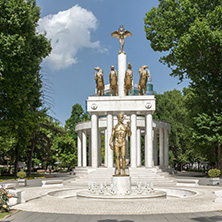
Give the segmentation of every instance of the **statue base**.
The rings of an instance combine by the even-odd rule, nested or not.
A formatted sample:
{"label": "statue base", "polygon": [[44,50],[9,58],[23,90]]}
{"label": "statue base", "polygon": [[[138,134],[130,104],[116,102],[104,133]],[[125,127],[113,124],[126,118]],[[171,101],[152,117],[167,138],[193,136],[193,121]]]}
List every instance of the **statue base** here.
{"label": "statue base", "polygon": [[112,176],[111,180],[114,185],[116,186],[117,190],[117,194],[122,195],[126,195],[130,190],[131,192],[131,177],[129,176]]}

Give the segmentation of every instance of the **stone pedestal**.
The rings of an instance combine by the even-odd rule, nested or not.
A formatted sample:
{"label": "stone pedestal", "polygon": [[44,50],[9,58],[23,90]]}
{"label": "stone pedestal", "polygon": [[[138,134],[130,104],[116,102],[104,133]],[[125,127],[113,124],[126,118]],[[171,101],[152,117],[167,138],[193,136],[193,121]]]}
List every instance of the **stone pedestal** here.
{"label": "stone pedestal", "polygon": [[113,176],[111,179],[112,183],[116,186],[117,190],[117,195],[125,195],[127,190],[128,192],[131,188],[131,177],[129,176]]}

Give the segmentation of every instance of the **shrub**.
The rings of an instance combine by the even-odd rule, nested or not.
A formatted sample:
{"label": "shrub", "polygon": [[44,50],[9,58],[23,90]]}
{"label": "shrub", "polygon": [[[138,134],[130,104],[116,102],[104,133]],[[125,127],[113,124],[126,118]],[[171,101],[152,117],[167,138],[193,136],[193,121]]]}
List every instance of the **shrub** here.
{"label": "shrub", "polygon": [[26,178],[26,173],[24,171],[20,171],[17,173],[17,177],[20,179],[22,179]]}
{"label": "shrub", "polygon": [[221,173],[222,172],[218,169],[212,169],[208,171],[208,172],[209,177],[216,178],[214,177],[219,177]]}
{"label": "shrub", "polygon": [[0,212],[8,212],[9,210],[9,208],[8,201],[10,197],[11,199],[11,195],[9,195],[7,190],[2,186],[1,185],[0,192]]}

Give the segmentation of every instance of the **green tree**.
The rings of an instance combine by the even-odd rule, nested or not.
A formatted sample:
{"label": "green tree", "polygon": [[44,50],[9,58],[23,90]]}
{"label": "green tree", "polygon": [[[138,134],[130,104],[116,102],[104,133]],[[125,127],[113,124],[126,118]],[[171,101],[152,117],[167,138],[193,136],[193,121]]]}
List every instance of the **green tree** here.
{"label": "green tree", "polygon": [[[191,79],[191,86],[195,95],[196,100],[191,99],[190,103],[193,101],[192,105],[196,107],[198,103],[198,108],[195,110],[196,116],[193,115],[194,126],[193,130],[197,131],[192,136],[198,146],[202,147],[201,142],[196,136],[204,126],[206,127],[211,126],[209,133],[213,132],[216,125],[211,124],[212,117],[222,115],[222,89],[221,91],[222,82],[222,0],[208,1],[210,0],[159,0],[159,4],[157,8],[153,7],[150,12],[146,13],[145,24],[146,38],[151,41],[151,47],[156,51],[165,51],[167,55],[162,57],[160,61],[168,65],[172,70],[171,76],[179,77],[181,81],[185,78]],[[221,156],[222,145],[218,136],[217,140],[213,142],[214,152],[218,157],[214,161],[220,169],[222,169]],[[199,124],[200,116],[206,120]],[[212,151],[212,144],[208,149]],[[209,146],[209,143],[205,143],[205,146]]]}
{"label": "green tree", "polygon": [[25,162],[26,161],[27,161],[28,169],[27,168],[28,174],[28,176],[31,176],[31,171],[33,164],[33,157],[35,157],[35,159],[39,159],[39,162],[44,162],[45,167],[49,164],[53,165],[56,160],[55,156],[58,156],[58,150],[54,149],[55,145],[55,138],[59,138],[67,134],[63,127],[60,127],[58,122],[52,120],[54,119],[46,117],[42,118],[38,128],[34,130],[32,139],[31,139],[25,155],[23,157]]}
{"label": "green tree", "polygon": [[210,116],[204,113],[200,113],[197,118],[196,116],[194,119],[194,125],[199,129],[197,130],[193,130],[194,145],[195,144],[196,144],[201,148],[201,152],[207,157],[209,161],[213,163],[216,161],[216,167],[220,169],[221,163],[221,153],[217,153],[221,151],[220,147],[222,144],[222,115],[216,114]]}
{"label": "green tree", "polygon": [[188,124],[190,127],[191,133],[191,142],[198,152],[201,152],[201,155],[213,165],[215,164],[215,167],[220,168],[221,163],[221,159],[220,147],[222,143],[222,115],[217,113],[213,113],[210,115],[202,112],[203,106],[202,108],[201,100],[199,100],[199,95],[196,94],[194,89],[190,89],[186,90],[185,95],[185,104],[189,118],[188,119]]}
{"label": "green tree", "polygon": [[65,134],[57,134],[53,136],[52,146],[51,149],[55,151],[53,152],[57,154],[56,155],[55,159],[59,162],[61,162],[62,166],[67,167],[69,169],[76,166],[77,164],[77,151],[75,142],[73,138],[67,133]]}
{"label": "green tree", "polygon": [[66,120],[65,127],[65,129],[69,131],[69,133],[75,140],[77,143],[77,136],[75,132],[75,128],[77,123],[84,121],[89,120],[89,115],[86,114],[80,104],[77,104],[73,105],[71,114],[70,118]]}
{"label": "green tree", "polygon": [[89,115],[85,112],[84,111],[80,104],[77,104],[73,105],[71,114],[70,118],[66,120],[65,128],[68,132],[68,136],[75,140],[74,141],[73,146],[74,144],[74,149],[73,151],[75,159],[72,160],[72,164],[74,162],[75,166],[77,163],[77,135],[75,131],[75,129],[76,125],[80,122],[89,120]]}
{"label": "green tree", "polygon": [[170,159],[171,165],[174,162],[178,169],[181,169],[184,164],[196,161],[201,156],[196,152],[195,152],[190,142],[191,133],[189,129],[189,124],[187,112],[184,101],[186,100],[180,90],[174,90],[172,91],[168,91],[163,94],[155,95],[156,101],[156,110],[154,114],[154,119],[161,120],[171,123],[171,130],[169,136],[169,145],[170,153],[171,161]]}
{"label": "green tree", "polygon": [[40,11],[36,4],[35,0],[0,0],[0,46],[1,50],[0,55],[0,109],[1,116],[0,121],[0,133],[2,138],[9,138],[12,134],[14,141],[15,174],[17,171],[17,164],[20,158],[25,152],[25,150],[29,144],[30,140],[33,136],[33,131],[39,126],[39,118],[44,111],[40,109],[42,105],[42,79],[40,72],[40,62],[51,52],[51,47],[49,42],[44,35],[38,34],[36,31],[37,23],[40,17]]}

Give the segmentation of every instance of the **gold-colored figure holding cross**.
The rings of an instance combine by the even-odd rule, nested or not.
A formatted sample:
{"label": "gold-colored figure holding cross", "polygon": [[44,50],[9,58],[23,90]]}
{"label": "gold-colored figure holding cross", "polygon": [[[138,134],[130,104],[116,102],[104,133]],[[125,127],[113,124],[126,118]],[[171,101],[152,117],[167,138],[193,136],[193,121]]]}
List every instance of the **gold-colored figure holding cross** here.
{"label": "gold-colored figure holding cross", "polygon": [[123,124],[124,116],[123,114],[117,114],[118,124],[114,127],[113,128],[110,140],[110,147],[113,151],[113,146],[112,144],[114,139],[114,146],[115,150],[116,158],[117,171],[116,176],[121,176],[120,163],[120,156],[121,154],[122,162],[122,176],[126,176],[125,172],[126,162],[125,156],[126,154],[126,138],[127,134],[131,137],[130,122],[127,122],[127,126],[126,124]]}

